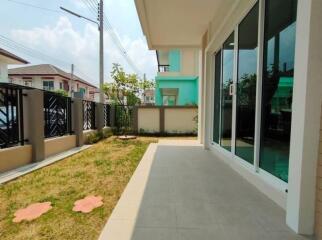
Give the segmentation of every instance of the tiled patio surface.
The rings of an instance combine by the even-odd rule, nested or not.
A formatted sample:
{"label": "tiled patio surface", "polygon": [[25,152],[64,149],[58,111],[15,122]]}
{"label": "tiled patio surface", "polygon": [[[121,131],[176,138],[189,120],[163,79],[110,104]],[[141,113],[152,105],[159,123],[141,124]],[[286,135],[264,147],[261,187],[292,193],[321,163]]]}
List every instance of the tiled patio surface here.
{"label": "tiled patio surface", "polygon": [[309,239],[294,234],[285,224],[285,212],[225,164],[193,141],[184,142],[164,141],[158,144],[152,144],[149,148],[112,214],[101,235],[100,240],[211,240],[290,240]]}

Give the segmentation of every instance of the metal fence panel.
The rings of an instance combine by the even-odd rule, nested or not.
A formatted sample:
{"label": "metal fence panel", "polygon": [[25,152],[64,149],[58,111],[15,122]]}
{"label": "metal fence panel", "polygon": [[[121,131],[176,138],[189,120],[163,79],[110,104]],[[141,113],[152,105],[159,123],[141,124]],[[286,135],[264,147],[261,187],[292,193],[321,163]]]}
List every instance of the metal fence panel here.
{"label": "metal fence panel", "polygon": [[104,107],[104,120],[105,126],[110,126],[111,122],[111,115],[110,117],[111,111],[111,106],[109,104],[105,104]]}
{"label": "metal fence panel", "polygon": [[45,138],[55,137],[59,136],[63,136],[72,133],[71,124],[72,123],[71,116],[71,98],[62,96],[52,92],[44,91],[44,106],[45,134]]}
{"label": "metal fence panel", "polygon": [[21,144],[22,146],[24,143],[23,118],[23,112],[22,89],[12,84],[0,84],[0,148],[5,148],[10,147]]}
{"label": "metal fence panel", "polygon": [[87,101],[88,100],[83,100],[83,116],[84,124],[83,129],[86,130],[96,129],[95,122],[95,102]]}

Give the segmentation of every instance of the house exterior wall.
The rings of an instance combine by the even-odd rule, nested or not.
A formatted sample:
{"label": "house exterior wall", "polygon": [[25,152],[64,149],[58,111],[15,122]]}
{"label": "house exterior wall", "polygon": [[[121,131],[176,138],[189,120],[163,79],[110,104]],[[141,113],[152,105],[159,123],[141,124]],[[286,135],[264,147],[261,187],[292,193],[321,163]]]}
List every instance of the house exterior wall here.
{"label": "house exterior wall", "polygon": [[[206,147],[226,161],[251,183],[286,210],[287,215],[286,222],[295,232],[303,234],[314,234],[314,211],[316,215],[316,232],[320,231],[320,212],[321,207],[319,202],[314,202],[320,199],[320,193],[316,193],[316,173],[320,173],[316,168],[319,142],[317,136],[320,132],[320,125],[316,125],[318,119],[320,124],[321,101],[322,96],[321,67],[321,52],[317,50],[322,39],[322,35],[318,28],[318,24],[321,20],[322,5],[320,1],[299,1],[297,10],[295,63],[293,95],[292,120],[289,162],[289,183],[283,183],[259,169],[257,174],[255,168],[249,168],[239,160],[221,150],[218,146],[212,146],[212,110],[205,114],[205,135],[204,140]],[[213,109],[213,83],[214,63],[213,58],[214,54],[233,31],[256,2],[251,0],[236,1],[232,8],[221,12],[226,16],[222,17],[223,21],[219,23],[214,21],[209,24],[209,43],[206,49],[205,68],[206,76],[204,92],[205,96],[205,109]],[[262,61],[261,56],[258,61]]]}
{"label": "house exterior wall", "polygon": [[169,88],[174,89],[178,89],[177,104],[178,106],[191,105],[198,105],[198,77],[156,77],[156,88],[155,92],[156,96],[155,98],[157,107],[158,106],[162,106],[163,104],[162,93],[161,94],[162,89],[167,89]]}
{"label": "house exterior wall", "polygon": [[170,50],[168,56],[169,68],[169,72],[165,72],[159,73],[155,80],[156,82],[155,99],[155,103],[158,107],[163,105],[162,89],[178,89],[178,93],[176,105],[180,106],[189,105],[198,105],[198,94],[199,85],[198,81],[199,71],[199,51],[194,48],[184,48],[180,49],[174,49]]}

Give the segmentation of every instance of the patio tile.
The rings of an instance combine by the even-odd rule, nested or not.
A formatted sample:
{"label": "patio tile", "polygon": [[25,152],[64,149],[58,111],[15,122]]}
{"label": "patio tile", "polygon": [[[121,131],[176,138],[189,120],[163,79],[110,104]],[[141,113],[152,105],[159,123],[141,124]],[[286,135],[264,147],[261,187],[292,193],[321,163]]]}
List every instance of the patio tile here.
{"label": "patio tile", "polygon": [[177,240],[176,234],[176,230],[175,229],[163,228],[145,228],[139,227],[134,230],[131,240],[173,240]]}
{"label": "patio tile", "polygon": [[231,240],[227,234],[227,232],[230,230],[226,227],[224,227],[219,225],[215,225],[210,228],[179,228],[177,231],[177,240],[198,240],[196,239],[205,240]]}
{"label": "patio tile", "polygon": [[209,212],[209,208],[206,203],[205,205],[203,202],[197,201],[183,201],[179,203],[176,203],[177,225],[180,228],[194,228],[209,227],[213,226],[213,220],[210,213]]}
{"label": "patio tile", "polygon": [[141,227],[152,227],[171,228],[175,228],[176,224],[176,217],[175,208],[174,204],[167,204],[159,205],[153,204],[147,203],[149,204],[145,204],[140,208],[138,216],[136,220],[136,226]]}
{"label": "patio tile", "polygon": [[[128,185],[112,215],[110,220],[105,229],[112,223],[111,229],[106,235],[106,229],[99,239],[118,240],[157,239],[196,240],[230,240],[234,239],[243,240],[301,240],[308,239],[296,235],[285,225],[285,211],[266,197],[227,165],[200,147],[183,145],[179,146],[159,145],[156,150],[154,155],[148,152],[149,157],[143,158],[131,181]],[[113,234],[120,231],[119,236],[109,234],[112,230]],[[116,219],[127,219],[116,222]],[[122,226],[113,226],[117,223]]]}

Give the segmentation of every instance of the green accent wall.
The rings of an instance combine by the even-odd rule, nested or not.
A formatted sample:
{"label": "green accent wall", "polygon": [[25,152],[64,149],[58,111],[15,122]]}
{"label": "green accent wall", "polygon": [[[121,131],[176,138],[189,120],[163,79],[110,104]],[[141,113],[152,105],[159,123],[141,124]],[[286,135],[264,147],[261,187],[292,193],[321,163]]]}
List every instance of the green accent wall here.
{"label": "green accent wall", "polygon": [[174,49],[169,51],[169,63],[170,67],[169,68],[170,72],[180,72],[181,70],[181,54],[180,50],[176,49]]}
{"label": "green accent wall", "polygon": [[178,89],[177,104],[177,105],[181,106],[190,105],[197,105],[198,103],[198,77],[189,77],[179,76],[173,77],[171,76],[167,77],[163,76],[159,76],[157,77],[156,78],[156,88],[155,95],[156,105],[158,106],[162,106],[163,102],[162,89]]}

